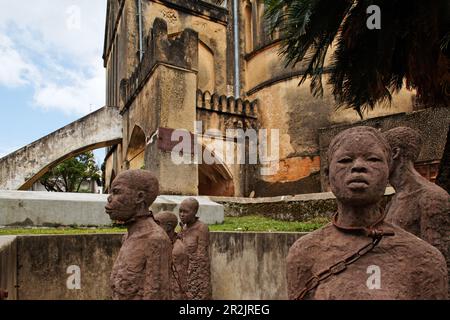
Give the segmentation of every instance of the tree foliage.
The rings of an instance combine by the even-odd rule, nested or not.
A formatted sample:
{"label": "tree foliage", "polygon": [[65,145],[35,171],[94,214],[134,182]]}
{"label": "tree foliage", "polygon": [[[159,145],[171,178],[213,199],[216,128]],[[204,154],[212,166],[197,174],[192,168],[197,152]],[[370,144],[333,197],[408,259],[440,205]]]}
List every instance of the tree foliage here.
{"label": "tree foliage", "polygon": [[[404,86],[417,91],[417,100],[427,106],[448,106],[450,102],[450,0],[359,0],[265,0],[266,8],[266,16],[271,32],[279,31],[282,39],[281,53],[284,57],[287,65],[295,65],[301,61],[306,64],[306,71],[299,83],[303,83],[307,78],[311,78],[311,91],[316,96],[321,96],[323,92],[322,78],[325,73],[329,74],[328,83],[331,88],[338,107],[353,108],[361,115],[365,109],[373,109],[379,103],[390,103],[393,95]],[[366,25],[369,15],[366,9],[371,5],[377,5],[381,10],[381,29],[370,30]],[[326,65],[325,56],[333,50],[330,64]]]}
{"label": "tree foliage", "polygon": [[40,183],[45,187],[47,191],[58,192],[79,192],[83,182],[94,181],[100,180],[101,174],[95,160],[93,152],[86,152],[63,162],[50,170],[40,179]]}

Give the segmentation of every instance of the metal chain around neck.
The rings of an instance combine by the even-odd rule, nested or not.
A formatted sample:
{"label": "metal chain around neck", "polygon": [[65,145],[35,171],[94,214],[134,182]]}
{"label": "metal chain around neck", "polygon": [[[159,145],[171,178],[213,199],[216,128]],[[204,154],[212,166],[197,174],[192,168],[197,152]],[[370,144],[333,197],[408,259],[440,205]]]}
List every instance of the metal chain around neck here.
{"label": "metal chain around neck", "polygon": [[333,215],[332,220],[333,225],[339,230],[348,233],[361,233],[373,239],[371,242],[361,248],[356,252],[348,257],[336,263],[330,267],[314,275],[306,282],[305,287],[294,300],[303,300],[307,293],[308,293],[319,286],[321,282],[327,279],[332,275],[336,275],[346,270],[348,266],[352,264],[368,253],[372,251],[378,244],[382,240],[383,236],[395,236],[394,232],[388,231],[386,232],[381,229],[377,229],[376,226],[385,220],[384,219],[386,215],[384,212],[379,220],[367,228],[365,227],[344,227],[337,224],[337,213]]}
{"label": "metal chain around neck", "polygon": [[147,212],[134,215],[133,217],[123,223],[123,224],[127,226],[132,224],[143,218],[145,219],[147,218],[154,217],[153,213],[151,210],[147,211]]}

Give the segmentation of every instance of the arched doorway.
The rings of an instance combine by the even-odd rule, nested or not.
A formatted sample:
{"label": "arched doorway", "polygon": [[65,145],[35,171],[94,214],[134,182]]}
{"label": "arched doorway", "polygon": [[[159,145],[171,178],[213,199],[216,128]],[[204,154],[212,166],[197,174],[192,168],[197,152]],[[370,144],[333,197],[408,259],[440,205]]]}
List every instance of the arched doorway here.
{"label": "arched doorway", "polygon": [[146,139],[144,131],[138,126],[136,124],[133,129],[131,137],[128,146],[126,155],[127,169],[141,169],[144,165]]}
{"label": "arched doorway", "polygon": [[[198,168],[199,182],[199,195],[233,197],[235,193],[233,178],[231,173],[226,164],[219,160],[219,163],[209,164],[199,164]],[[204,151],[206,147],[202,146],[202,151]],[[218,159],[217,156],[214,158]]]}

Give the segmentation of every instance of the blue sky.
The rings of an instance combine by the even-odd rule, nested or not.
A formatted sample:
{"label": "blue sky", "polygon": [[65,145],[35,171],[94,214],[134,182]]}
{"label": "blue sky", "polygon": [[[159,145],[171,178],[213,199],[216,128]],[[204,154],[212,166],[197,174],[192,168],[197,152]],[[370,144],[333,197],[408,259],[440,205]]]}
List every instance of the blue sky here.
{"label": "blue sky", "polygon": [[[0,157],[28,144],[49,133],[103,106],[105,102],[105,73],[101,57],[102,53],[106,10],[106,0],[42,0],[31,2],[0,0],[0,112],[1,116],[0,137]],[[104,150],[95,153],[99,162],[103,160]]]}

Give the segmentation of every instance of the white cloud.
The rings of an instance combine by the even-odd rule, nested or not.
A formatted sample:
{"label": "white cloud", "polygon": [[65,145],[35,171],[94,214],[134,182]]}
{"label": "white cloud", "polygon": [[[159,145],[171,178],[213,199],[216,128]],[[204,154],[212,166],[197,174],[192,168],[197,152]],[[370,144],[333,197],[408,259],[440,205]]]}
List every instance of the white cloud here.
{"label": "white cloud", "polygon": [[0,29],[14,27],[22,38],[22,45],[33,50],[45,50],[49,48],[54,49],[56,54],[62,54],[81,59],[81,63],[95,55],[100,54],[103,48],[104,27],[106,11],[106,0],[40,0],[31,5],[20,1],[0,0]]}
{"label": "white cloud", "polygon": [[86,114],[95,110],[103,106],[104,94],[104,72],[102,68],[100,68],[91,76],[79,76],[67,85],[62,85],[52,81],[45,81],[36,91],[34,97],[34,103],[46,110],[61,110],[68,114]]}
{"label": "white cloud", "polygon": [[38,72],[34,66],[30,63],[25,61],[21,55],[17,51],[14,47],[13,43],[10,38],[4,35],[0,34],[0,85],[8,87],[15,87],[23,85],[30,83],[30,80],[38,75]]}
{"label": "white cloud", "polygon": [[11,87],[30,85],[34,88],[33,102],[35,106],[47,110],[59,110],[69,114],[83,115],[104,105],[105,87],[105,72],[102,65],[103,38],[106,9],[106,0],[41,0],[32,5],[17,1],[0,0],[0,67],[0,85]]}

